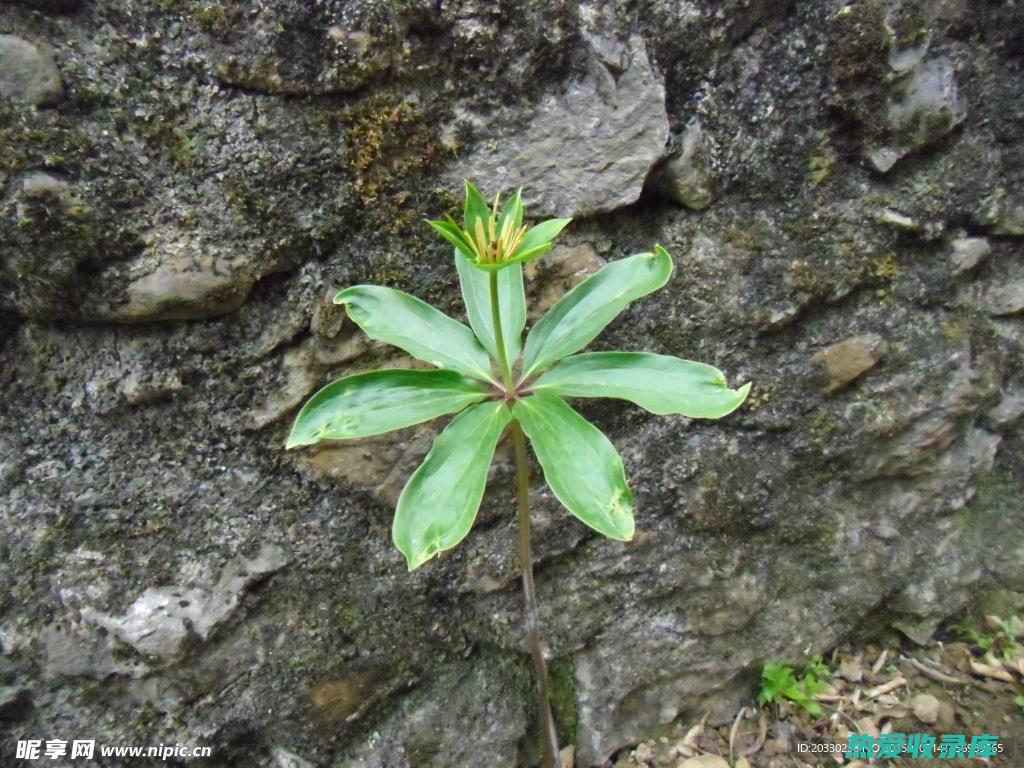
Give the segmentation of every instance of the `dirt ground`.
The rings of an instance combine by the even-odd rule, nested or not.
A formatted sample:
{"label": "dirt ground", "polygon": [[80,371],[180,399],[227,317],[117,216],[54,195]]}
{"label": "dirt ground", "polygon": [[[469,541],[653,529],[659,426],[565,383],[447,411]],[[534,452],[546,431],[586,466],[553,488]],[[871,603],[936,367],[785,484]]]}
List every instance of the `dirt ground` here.
{"label": "dirt ground", "polygon": [[[987,765],[1002,768],[1024,768],[1024,648],[1017,642],[1023,633],[1020,618],[1002,622],[991,616],[974,629],[951,627],[926,646],[917,646],[905,640],[861,647],[841,646],[823,659],[830,672],[822,678],[823,690],[814,697],[822,713],[815,715],[788,701],[743,707],[731,723],[714,728],[705,721],[673,724],[671,732],[621,752],[607,764],[613,768],[804,768],[808,766],[843,766],[847,768],[933,766],[950,767]],[[904,755],[900,758],[848,759],[842,754],[851,733],[879,736],[885,734],[932,734],[938,742],[942,735],[963,734],[969,746],[972,735],[991,734],[998,737],[998,754],[991,758],[923,758]]]}

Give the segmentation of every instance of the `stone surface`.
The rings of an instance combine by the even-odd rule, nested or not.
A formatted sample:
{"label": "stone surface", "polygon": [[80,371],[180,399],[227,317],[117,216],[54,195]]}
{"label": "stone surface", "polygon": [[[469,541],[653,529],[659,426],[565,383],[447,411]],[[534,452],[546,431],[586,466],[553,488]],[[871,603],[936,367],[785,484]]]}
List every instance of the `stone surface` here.
{"label": "stone surface", "polygon": [[17,104],[36,106],[45,106],[54,104],[61,98],[63,91],[62,81],[51,51],[44,45],[9,34],[0,34],[0,96]]}
{"label": "stone surface", "polygon": [[1024,312],[1024,278],[1008,281],[975,285],[968,293],[967,298],[968,303],[993,316],[1006,316],[1019,314]]}
{"label": "stone surface", "polygon": [[32,696],[29,688],[13,686],[0,686],[0,721],[14,721],[23,719],[29,715],[32,709]]}
{"label": "stone surface", "polygon": [[70,13],[79,9],[83,4],[84,0],[12,0],[13,3],[19,4],[49,12]]}
{"label": "stone surface", "polygon": [[678,763],[677,768],[729,768],[729,764],[722,756],[710,755],[701,755],[685,759]]}
{"label": "stone surface", "polygon": [[[452,182],[461,188],[461,178],[472,177],[489,197],[500,189],[524,187],[524,203],[532,215],[588,216],[636,202],[649,170],[662,155],[668,135],[664,85],[652,70],[643,39],[634,36],[624,45],[607,45],[588,56],[586,75],[553,93],[544,94],[536,107],[508,112],[491,122],[499,131],[485,137],[480,147],[457,165]],[[516,127],[514,131],[501,130],[505,124]]]}
{"label": "stone surface", "polygon": [[[306,393],[338,376],[410,361],[365,339],[329,298],[350,284],[379,283],[407,291],[464,320],[450,250],[421,221],[457,208],[460,177],[469,173],[489,191],[524,180],[540,211],[578,214],[548,258],[530,267],[531,317],[599,266],[662,243],[676,265],[667,287],[634,303],[594,341],[594,349],[640,349],[709,362],[753,387],[748,404],[721,422],[655,417],[618,400],[575,403],[621,449],[637,499],[637,535],[631,544],[604,541],[563,511],[533,466],[533,515],[540,605],[562,744],[576,744],[575,768],[588,768],[658,733],[668,720],[728,719],[754,699],[760,667],[899,628],[920,638],[994,589],[1024,593],[1021,405],[1024,336],[1018,302],[1024,147],[1020,140],[1020,3],[904,3],[676,2],[519,4],[513,21],[487,4],[395,0],[138,3],[91,0],[73,14],[40,13],[32,3],[0,4],[3,32],[57,53],[64,95],[52,108],[0,103],[0,583],[0,686],[33,695],[3,727],[15,740],[78,733],[112,744],[203,741],[221,764],[279,768],[281,763],[386,768],[534,767],[532,685],[522,630],[508,447],[501,444],[475,527],[457,549],[410,575],[390,539],[393,501],[445,420],[365,441],[284,452],[288,424]],[[715,200],[697,216],[657,193],[653,171],[698,122]],[[850,386],[831,392],[823,349],[873,333],[890,348],[874,368],[871,340],[837,357]],[[287,553],[287,564],[257,583],[230,570],[269,542]],[[874,150],[891,166],[884,176],[861,159]]]}
{"label": "stone surface", "polygon": [[700,211],[710,206],[714,199],[714,176],[711,169],[712,160],[710,147],[701,129],[699,121],[695,121],[686,127],[679,140],[680,147],[679,154],[671,157],[661,166],[653,183],[654,188],[668,199],[691,210]]}
{"label": "stone surface", "polygon": [[955,274],[960,274],[972,270],[988,257],[991,252],[991,246],[987,238],[981,237],[958,237],[951,241],[951,252],[949,256],[950,265]]}
{"label": "stone surface", "polygon": [[940,141],[965,119],[966,111],[959,93],[952,61],[944,58],[919,61],[910,69],[908,74],[896,81],[892,88],[884,114],[885,143],[868,149],[867,156],[875,170],[885,173],[891,170],[899,160],[912,152]]}
{"label": "stone surface", "polygon": [[279,548],[267,544],[253,559],[239,558],[227,564],[216,583],[209,586],[189,587],[155,587],[148,589],[128,607],[127,613],[119,617],[84,608],[83,618],[102,627],[146,657],[154,657],[162,661],[174,660],[184,652],[190,636],[195,636],[201,641],[207,641],[213,632],[237,608],[241,593],[252,582],[284,567],[285,561]]}
{"label": "stone surface", "polygon": [[1006,392],[997,405],[986,414],[986,418],[993,428],[1000,431],[1010,428],[1024,413],[1024,392]]}
{"label": "stone surface", "polygon": [[524,273],[529,285],[528,318],[534,322],[538,319],[570,290],[606,264],[605,260],[599,256],[590,244],[584,243],[579,245],[569,247],[557,245],[546,255],[527,264]]}
{"label": "stone surface", "polygon": [[811,360],[823,366],[828,378],[825,391],[831,393],[843,388],[875,366],[888,350],[888,345],[878,334],[864,334],[845,339],[830,346],[815,355]]}

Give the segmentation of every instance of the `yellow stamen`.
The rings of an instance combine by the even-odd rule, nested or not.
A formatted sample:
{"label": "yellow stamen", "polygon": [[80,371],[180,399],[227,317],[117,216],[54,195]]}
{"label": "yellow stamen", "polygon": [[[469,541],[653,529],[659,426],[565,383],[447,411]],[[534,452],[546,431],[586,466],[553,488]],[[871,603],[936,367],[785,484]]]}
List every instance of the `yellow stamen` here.
{"label": "yellow stamen", "polygon": [[479,250],[482,260],[487,261],[489,256],[487,245],[487,240],[485,236],[484,228],[482,219],[477,218],[475,221],[475,233]]}
{"label": "yellow stamen", "polygon": [[502,252],[506,254],[511,253],[508,249],[508,244],[509,244],[512,232],[512,222],[510,218],[504,220],[502,225],[499,240]]}
{"label": "yellow stamen", "polygon": [[507,253],[514,254],[520,245],[527,230],[527,226],[522,226],[519,230],[515,232],[507,249]]}

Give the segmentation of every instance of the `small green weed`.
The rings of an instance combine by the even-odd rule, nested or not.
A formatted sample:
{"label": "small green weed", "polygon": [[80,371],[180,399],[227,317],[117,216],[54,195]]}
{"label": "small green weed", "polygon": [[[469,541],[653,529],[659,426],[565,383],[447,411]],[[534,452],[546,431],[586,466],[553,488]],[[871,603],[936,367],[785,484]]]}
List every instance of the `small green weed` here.
{"label": "small green weed", "polygon": [[826,688],[821,679],[831,677],[833,673],[819,656],[815,656],[804,665],[803,673],[799,677],[793,667],[789,665],[773,662],[766,664],[762,672],[762,677],[758,701],[762,704],[777,703],[786,699],[815,717],[823,713],[820,706],[813,698]]}

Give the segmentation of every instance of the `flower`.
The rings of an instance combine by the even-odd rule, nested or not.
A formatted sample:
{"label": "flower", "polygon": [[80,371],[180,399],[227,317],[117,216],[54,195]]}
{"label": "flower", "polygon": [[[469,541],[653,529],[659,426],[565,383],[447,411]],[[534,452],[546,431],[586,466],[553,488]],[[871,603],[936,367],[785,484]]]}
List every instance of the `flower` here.
{"label": "flower", "polygon": [[523,210],[520,188],[499,211],[500,193],[496,195],[493,206],[489,208],[481,193],[466,179],[465,183],[466,197],[463,228],[449,214],[442,220],[427,220],[428,224],[468,259],[473,266],[486,271],[495,271],[512,264],[524,262],[542,255],[552,248],[552,241],[571,220],[571,218],[547,220],[529,228],[523,225]]}

